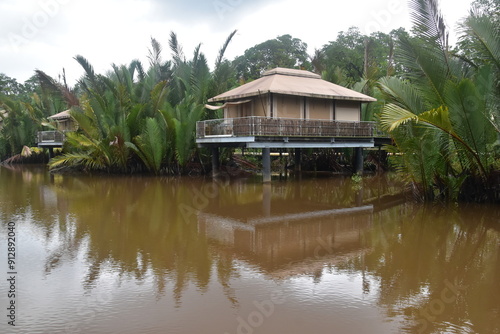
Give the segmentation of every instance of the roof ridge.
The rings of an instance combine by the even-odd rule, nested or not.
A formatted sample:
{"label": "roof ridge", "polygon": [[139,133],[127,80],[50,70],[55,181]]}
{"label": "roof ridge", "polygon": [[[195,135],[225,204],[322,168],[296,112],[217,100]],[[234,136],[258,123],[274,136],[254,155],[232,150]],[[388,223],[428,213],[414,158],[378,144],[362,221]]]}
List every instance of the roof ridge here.
{"label": "roof ridge", "polygon": [[262,74],[262,77],[266,76],[277,75],[275,74],[281,75],[285,75],[299,77],[304,77],[308,78],[321,79],[321,76],[315,73],[306,70],[292,69],[288,68],[276,67],[276,68],[266,71]]}

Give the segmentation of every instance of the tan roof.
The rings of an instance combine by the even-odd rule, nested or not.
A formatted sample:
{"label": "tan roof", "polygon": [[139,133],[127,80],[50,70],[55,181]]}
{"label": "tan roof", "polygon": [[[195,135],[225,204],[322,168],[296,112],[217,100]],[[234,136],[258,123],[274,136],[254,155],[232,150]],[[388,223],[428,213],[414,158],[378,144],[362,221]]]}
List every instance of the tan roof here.
{"label": "tan roof", "polygon": [[66,110],[59,113],[49,116],[48,118],[55,120],[61,120],[70,118],[72,116],[69,114],[69,110]]}
{"label": "tan roof", "polygon": [[308,71],[282,68],[275,68],[264,73],[262,77],[253,81],[214,97],[208,100],[210,102],[217,102],[233,100],[269,93],[272,93],[330,99],[345,100],[350,100],[366,102],[373,102],[377,99],[329,82],[321,79],[319,75]]}

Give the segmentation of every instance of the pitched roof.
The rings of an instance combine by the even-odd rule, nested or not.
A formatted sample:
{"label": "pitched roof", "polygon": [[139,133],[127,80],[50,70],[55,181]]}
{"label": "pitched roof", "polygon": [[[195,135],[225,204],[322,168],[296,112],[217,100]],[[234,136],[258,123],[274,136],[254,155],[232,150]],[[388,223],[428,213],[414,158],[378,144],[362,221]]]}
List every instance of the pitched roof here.
{"label": "pitched roof", "polygon": [[55,120],[60,120],[72,118],[71,117],[70,113],[69,115],[69,110],[66,110],[59,113],[49,116],[48,118]]}
{"label": "pitched roof", "polygon": [[263,94],[272,93],[328,99],[347,100],[366,102],[373,102],[377,99],[332,83],[321,79],[320,75],[308,71],[282,68],[277,67],[264,73],[262,77],[209,99],[208,102],[220,102],[234,100]]}

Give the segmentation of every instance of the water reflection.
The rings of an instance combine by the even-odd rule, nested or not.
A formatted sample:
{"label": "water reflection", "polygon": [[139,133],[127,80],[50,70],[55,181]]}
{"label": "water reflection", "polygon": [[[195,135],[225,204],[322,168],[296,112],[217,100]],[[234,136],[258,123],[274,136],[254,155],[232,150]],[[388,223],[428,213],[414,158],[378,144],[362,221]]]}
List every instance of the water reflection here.
{"label": "water reflection", "polygon": [[[269,186],[244,180],[103,176],[51,176],[42,168],[0,168],[0,217],[2,222],[15,220],[32,240],[32,246],[24,245],[26,269],[37,283],[26,288],[26,296],[36,296],[41,293],[31,290],[42,286],[36,279],[39,270],[47,285],[65,285],[69,290],[57,292],[62,310],[59,320],[42,322],[41,300],[23,300],[29,322],[25,324],[28,332],[36,332],[40,323],[51,333],[64,332],[68,322],[79,323],[89,302],[75,307],[82,295],[89,299],[96,290],[107,298],[100,298],[99,309],[115,316],[85,324],[85,332],[202,332],[209,333],[238,332],[238,315],[251,313],[256,293],[262,299],[278,287],[287,293],[287,301],[259,330],[264,333],[295,333],[329,331],[358,333],[364,328],[372,328],[371,332],[450,333],[476,332],[495,333],[500,329],[498,301],[500,272],[499,245],[499,208],[491,206],[444,207],[406,204],[398,184],[389,178],[374,177],[357,183],[348,178],[276,182]],[[116,320],[116,316],[141,312],[140,325],[128,327]],[[209,301],[210,309],[199,310],[196,304]],[[132,306],[138,299],[145,308],[139,312]],[[188,320],[195,313],[199,320],[198,328]],[[313,298],[307,293],[316,289],[323,293]],[[382,315],[379,319],[370,314],[377,307]],[[298,314],[307,318],[286,322]],[[359,309],[360,313],[343,312],[351,308]],[[2,225],[2,241],[7,232]]]}
{"label": "water reflection", "polygon": [[468,205],[462,208],[449,208],[426,206],[403,206],[393,213],[405,219],[392,219],[386,215],[378,217],[377,222],[367,236],[367,243],[373,250],[363,258],[363,264],[354,258],[344,264],[346,270],[361,268],[380,278],[380,305],[387,309],[387,315],[402,314],[413,320],[407,328],[410,332],[462,333],[467,332],[494,333],[500,328],[498,313],[500,288],[498,281],[500,272],[499,245],[499,212],[498,207]]}

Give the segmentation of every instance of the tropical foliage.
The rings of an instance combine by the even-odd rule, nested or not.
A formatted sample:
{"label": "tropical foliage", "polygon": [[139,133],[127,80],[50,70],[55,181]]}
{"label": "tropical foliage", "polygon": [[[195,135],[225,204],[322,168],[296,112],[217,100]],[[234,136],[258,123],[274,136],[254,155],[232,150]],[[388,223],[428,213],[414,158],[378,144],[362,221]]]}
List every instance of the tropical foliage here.
{"label": "tropical foliage", "polygon": [[308,60],[307,48],[307,44],[297,38],[294,38],[290,35],[284,35],[271,40],[268,40],[245,51],[243,55],[236,58],[234,62],[238,78],[243,81],[248,81],[256,79],[260,77],[264,71],[277,67],[294,68],[310,69],[310,64]]}
{"label": "tropical foliage", "polygon": [[388,101],[381,115],[381,124],[392,135],[395,145],[388,148],[393,154],[393,162],[414,188],[417,195],[426,200],[439,198],[481,201],[498,199],[498,179],[496,172],[499,154],[499,105],[500,36],[498,27],[493,24],[492,17],[473,9],[463,25],[463,41],[467,40],[469,49],[466,54],[459,56],[448,46],[448,34],[436,0],[410,0],[414,25],[414,36],[399,38],[397,59],[407,70],[401,77],[383,78],[378,82]]}
{"label": "tropical foliage", "polygon": [[321,73],[324,79],[345,86],[352,86],[363,79],[370,78],[379,78],[387,75],[391,75],[402,70],[399,65],[394,63],[394,41],[401,36],[409,35],[401,28],[393,31],[388,34],[377,32],[370,35],[363,35],[357,27],[350,27],[347,32],[341,31],[335,40],[330,42],[321,49],[317,51],[313,59],[314,66],[317,73]]}
{"label": "tropical foliage", "polygon": [[32,146],[35,144],[37,131],[41,128],[41,120],[54,113],[53,105],[44,100],[38,93],[25,86],[20,85],[16,87],[23,91],[16,95],[8,89],[1,91],[0,96],[0,161],[16,154],[19,154],[24,146]]}
{"label": "tropical foliage", "polygon": [[[78,131],[67,134],[65,149],[66,153],[51,160],[49,165],[53,169],[69,166],[92,170],[124,173],[146,171],[154,173],[182,173],[197,154],[194,139],[196,122],[204,117],[203,104],[216,85],[199,45],[195,50],[191,60],[187,60],[174,32],[170,34],[170,43],[173,61],[162,61],[162,46],[152,38],[148,57],[150,62],[147,71],[137,59],[126,66],[112,65],[112,70],[106,75],[97,75],[88,60],[81,56],[75,58],[85,71],[84,77],[80,80],[79,85],[82,92],[78,103],[71,108],[71,115],[78,125]],[[214,73],[222,76],[223,54],[234,33],[232,33],[221,50]]]}

